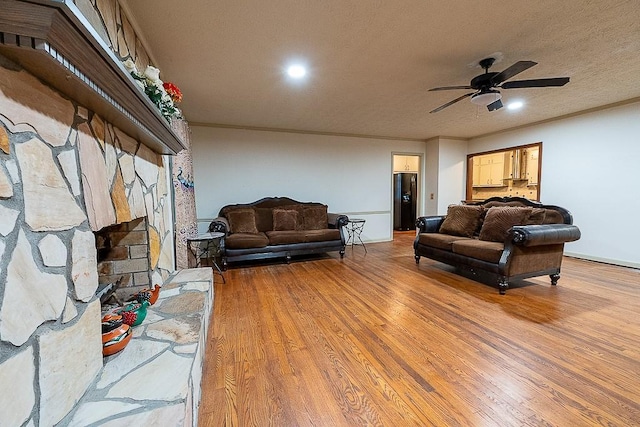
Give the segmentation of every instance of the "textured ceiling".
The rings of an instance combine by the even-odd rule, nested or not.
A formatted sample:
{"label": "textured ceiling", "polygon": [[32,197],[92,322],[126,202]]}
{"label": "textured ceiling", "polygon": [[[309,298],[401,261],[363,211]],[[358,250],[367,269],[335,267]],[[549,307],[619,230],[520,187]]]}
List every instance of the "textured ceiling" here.
{"label": "textured ceiling", "polygon": [[[194,123],[417,139],[426,139],[436,136],[469,138],[640,97],[640,8],[637,1],[593,0],[480,1],[384,0],[195,0],[180,2],[173,0],[131,0],[122,2],[132,15],[135,26],[141,31],[157,66],[161,69],[161,78],[178,84],[185,97],[181,107],[188,121]],[[483,72],[476,64],[479,60],[497,52],[498,60],[490,71],[501,71],[520,59],[539,63],[512,80],[565,76],[571,76],[571,82],[562,88],[503,89],[503,101],[522,99],[527,105],[516,113],[503,109],[491,113],[466,99],[438,113],[428,114],[431,110],[469,91],[427,92],[432,86],[467,85],[471,78]],[[310,67],[306,81],[292,84],[285,76],[284,67],[295,58],[303,61]]]}

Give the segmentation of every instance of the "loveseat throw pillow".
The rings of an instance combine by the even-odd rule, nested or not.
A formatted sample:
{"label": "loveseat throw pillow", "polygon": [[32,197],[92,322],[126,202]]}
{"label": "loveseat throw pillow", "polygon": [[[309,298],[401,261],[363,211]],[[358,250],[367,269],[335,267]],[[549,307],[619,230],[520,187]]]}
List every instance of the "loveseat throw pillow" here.
{"label": "loveseat throw pillow", "polygon": [[298,216],[298,211],[294,210],[282,209],[273,209],[273,230],[276,231],[297,230],[299,221]]}
{"label": "loveseat throw pillow", "polygon": [[448,208],[446,217],[439,230],[439,233],[467,237],[472,237],[477,229],[483,214],[483,207],[474,205],[450,205]]}
{"label": "loveseat throw pillow", "polygon": [[245,209],[235,209],[227,212],[226,216],[230,226],[231,233],[250,233],[254,234],[258,233],[255,217],[255,211],[250,208]]}
{"label": "loveseat throw pillow", "polygon": [[532,207],[508,207],[495,207],[489,208],[485,216],[479,237],[480,240],[499,242],[503,242],[507,236],[509,229],[515,225],[525,225],[532,212]]}

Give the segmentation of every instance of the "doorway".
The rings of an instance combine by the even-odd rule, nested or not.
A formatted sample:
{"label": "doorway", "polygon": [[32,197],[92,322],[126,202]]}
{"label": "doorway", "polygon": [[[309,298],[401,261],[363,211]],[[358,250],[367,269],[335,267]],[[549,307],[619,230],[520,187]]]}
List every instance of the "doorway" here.
{"label": "doorway", "polygon": [[393,179],[392,228],[394,233],[401,231],[411,231],[415,230],[415,223],[418,215],[421,156],[413,154],[393,154]]}

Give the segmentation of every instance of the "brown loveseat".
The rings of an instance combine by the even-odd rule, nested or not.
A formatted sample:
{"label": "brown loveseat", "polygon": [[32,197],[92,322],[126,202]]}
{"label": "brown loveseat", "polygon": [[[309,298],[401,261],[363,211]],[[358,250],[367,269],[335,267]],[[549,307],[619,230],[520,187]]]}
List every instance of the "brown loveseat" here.
{"label": "brown loveseat", "polygon": [[419,218],[416,223],[418,234],[414,242],[415,258],[417,264],[422,256],[457,267],[480,277],[487,275],[496,281],[501,295],[509,288],[509,281],[544,275],[550,275],[552,285],[556,285],[560,274],[564,243],[580,239],[579,227],[572,225],[572,215],[565,209],[557,206],[545,205],[519,197],[495,197],[474,204],[449,206],[447,216],[429,216]]}
{"label": "brown loveseat", "polygon": [[292,256],[339,251],[341,259],[345,252],[345,237],[343,227],[348,223],[348,217],[344,215],[328,213],[326,205],[312,202],[301,202],[285,197],[269,197],[247,204],[237,204],[224,206],[219,213],[219,217],[210,222],[209,231],[223,232],[225,234],[220,243],[220,249],[223,269],[231,262],[284,257],[288,263]]}

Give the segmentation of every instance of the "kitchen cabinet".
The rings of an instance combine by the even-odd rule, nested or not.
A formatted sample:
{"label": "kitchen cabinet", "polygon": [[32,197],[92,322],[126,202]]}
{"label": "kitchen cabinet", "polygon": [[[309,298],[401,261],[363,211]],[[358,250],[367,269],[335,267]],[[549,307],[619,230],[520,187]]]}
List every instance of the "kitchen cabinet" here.
{"label": "kitchen cabinet", "polygon": [[396,173],[406,173],[404,172],[419,173],[419,162],[420,158],[419,156],[403,155],[393,155],[393,172]]}
{"label": "kitchen cabinet", "polygon": [[495,153],[474,157],[473,170],[473,178],[472,185],[475,187],[498,187],[505,186],[504,181],[505,177],[504,173],[505,165],[504,159],[506,155],[503,153]]}
{"label": "kitchen cabinet", "polygon": [[538,185],[539,167],[539,147],[532,147],[524,150],[526,157],[525,165],[526,177],[528,181],[528,185]]}
{"label": "kitchen cabinet", "polygon": [[474,186],[478,186],[480,182],[480,156],[474,156],[473,159],[473,165],[472,169],[473,173],[472,180],[472,185]]}

